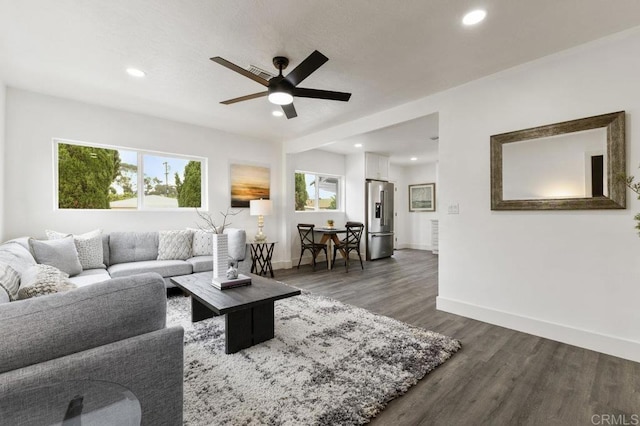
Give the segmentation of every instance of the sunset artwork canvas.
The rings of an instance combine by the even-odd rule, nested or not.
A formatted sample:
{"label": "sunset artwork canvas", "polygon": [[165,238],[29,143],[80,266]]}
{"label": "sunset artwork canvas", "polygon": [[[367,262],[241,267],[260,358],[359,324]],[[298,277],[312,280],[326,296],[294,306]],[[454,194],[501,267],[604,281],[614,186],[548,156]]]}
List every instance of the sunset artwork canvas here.
{"label": "sunset artwork canvas", "polygon": [[249,201],[257,199],[270,199],[270,168],[259,166],[243,164],[230,164],[230,171],[231,193],[231,208],[238,208],[249,207]]}

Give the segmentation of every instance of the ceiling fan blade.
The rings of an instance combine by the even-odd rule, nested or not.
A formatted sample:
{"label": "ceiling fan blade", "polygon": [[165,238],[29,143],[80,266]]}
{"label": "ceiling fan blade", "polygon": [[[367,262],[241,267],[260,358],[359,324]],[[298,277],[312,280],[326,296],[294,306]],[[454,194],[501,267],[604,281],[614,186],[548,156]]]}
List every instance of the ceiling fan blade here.
{"label": "ceiling fan blade", "polygon": [[266,87],[268,87],[268,81],[254,74],[249,71],[234,64],[218,56],[209,59],[223,66],[247,77],[261,84]]}
{"label": "ceiling fan blade", "polygon": [[282,105],[282,108],[287,118],[289,119],[297,117],[297,113],[293,104],[293,103],[285,105]]}
{"label": "ceiling fan blade", "polygon": [[301,97],[322,99],[342,101],[347,101],[351,98],[351,93],[350,93],[322,90],[303,88],[294,88],[292,92],[293,96]]}
{"label": "ceiling fan blade", "polygon": [[321,53],[319,51],[315,50],[293,70],[285,77],[290,83],[296,86],[326,62],[328,61],[328,58]]}
{"label": "ceiling fan blade", "polygon": [[231,104],[257,98],[267,96],[268,92],[269,91],[263,91],[265,92],[261,92],[248,95],[220,102],[222,104],[228,105]]}

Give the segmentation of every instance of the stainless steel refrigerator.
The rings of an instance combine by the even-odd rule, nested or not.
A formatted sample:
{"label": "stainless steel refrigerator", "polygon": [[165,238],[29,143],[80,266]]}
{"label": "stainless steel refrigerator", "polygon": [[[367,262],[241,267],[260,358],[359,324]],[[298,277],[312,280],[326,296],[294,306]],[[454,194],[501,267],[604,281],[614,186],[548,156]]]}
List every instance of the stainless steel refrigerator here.
{"label": "stainless steel refrigerator", "polygon": [[366,220],[365,224],[366,242],[366,256],[367,260],[373,260],[393,256],[394,240],[394,184],[388,182],[372,180],[366,180],[366,210],[365,214]]}

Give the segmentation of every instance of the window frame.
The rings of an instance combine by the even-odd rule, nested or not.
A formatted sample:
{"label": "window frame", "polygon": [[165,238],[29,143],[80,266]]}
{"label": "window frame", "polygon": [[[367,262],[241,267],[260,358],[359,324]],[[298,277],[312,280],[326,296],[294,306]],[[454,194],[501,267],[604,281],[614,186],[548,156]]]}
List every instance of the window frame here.
{"label": "window frame", "polygon": [[[309,171],[299,170],[295,169],[294,174],[294,213],[323,213],[344,212],[344,201],[343,197],[344,193],[344,184],[345,180],[344,176],[340,175]],[[313,210],[295,210],[295,174],[301,174],[314,175],[316,188],[315,207]],[[338,178],[337,186],[336,203],[336,210],[328,209],[323,209],[319,208],[319,190],[318,181],[320,177],[327,178]]]}
{"label": "window frame", "polygon": [[[53,180],[54,192],[53,203],[54,211],[83,211],[138,212],[142,211],[149,212],[176,212],[195,211],[196,208],[207,211],[208,209],[208,158],[199,156],[140,149],[122,146],[87,142],[61,138],[53,138]],[[88,209],[66,208],[59,208],[59,152],[58,148],[59,144],[64,144],[105,149],[120,150],[135,152],[137,161],[137,177],[136,181],[137,189],[137,204],[135,208],[115,209]],[[144,202],[144,155],[160,157],[175,158],[201,162],[201,207],[145,207]]]}

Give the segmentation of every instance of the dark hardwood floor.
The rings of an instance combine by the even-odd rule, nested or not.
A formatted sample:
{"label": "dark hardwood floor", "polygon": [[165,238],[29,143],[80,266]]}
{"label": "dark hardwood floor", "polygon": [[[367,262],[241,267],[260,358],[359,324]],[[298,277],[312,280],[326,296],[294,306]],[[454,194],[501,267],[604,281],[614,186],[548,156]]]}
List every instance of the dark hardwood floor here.
{"label": "dark hardwood floor", "polygon": [[345,273],[343,263],[337,261],[335,269],[329,272],[321,262],[314,273],[308,264],[296,269],[275,271],[277,280],[320,294],[459,339],[463,348],[444,364],[426,376],[403,396],[392,401],[382,413],[372,421],[372,425],[590,425],[624,424],[637,425],[640,413],[640,364],[435,310],[435,301],[438,291],[438,257],[430,252],[414,250],[398,250],[392,258],[367,262],[363,272],[357,262],[352,262],[349,273]]}

